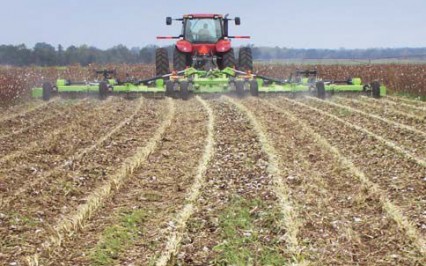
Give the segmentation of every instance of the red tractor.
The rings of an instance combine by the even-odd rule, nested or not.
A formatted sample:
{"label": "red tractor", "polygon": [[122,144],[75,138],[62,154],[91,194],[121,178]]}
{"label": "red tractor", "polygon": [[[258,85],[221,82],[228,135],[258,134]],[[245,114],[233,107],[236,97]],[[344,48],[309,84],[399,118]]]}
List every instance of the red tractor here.
{"label": "red tractor", "polygon": [[[189,67],[193,67],[197,69],[208,70],[219,68],[221,70],[227,67],[238,69],[245,72],[252,71],[253,66],[252,57],[252,52],[250,47],[243,47],[239,49],[238,63],[235,57],[234,50],[231,45],[231,39],[249,39],[249,36],[228,36],[228,29],[229,21],[234,20],[236,25],[240,25],[241,21],[239,17],[232,19],[228,18],[228,15],[224,16],[216,14],[190,14],[174,20],[182,22],[182,34],[176,37],[157,37],[157,39],[178,39],[173,52],[173,70],[179,72]],[[158,48],[156,51],[156,72],[157,76],[165,75],[170,73],[168,51],[164,48]],[[166,17],[166,24],[171,25],[173,19],[170,17]]]}

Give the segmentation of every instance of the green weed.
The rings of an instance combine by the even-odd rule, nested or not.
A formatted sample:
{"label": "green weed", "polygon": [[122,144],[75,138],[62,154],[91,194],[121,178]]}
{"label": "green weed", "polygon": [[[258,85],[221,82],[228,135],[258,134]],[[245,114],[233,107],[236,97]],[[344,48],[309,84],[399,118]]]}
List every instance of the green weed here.
{"label": "green weed", "polygon": [[279,211],[267,206],[263,201],[255,199],[253,200],[247,200],[243,198],[234,198],[219,218],[219,222],[221,229],[221,235],[223,242],[212,249],[220,254],[212,263],[216,265],[284,265],[288,263],[288,259],[284,257],[280,249],[280,243],[276,240],[281,233],[278,224],[281,215]]}
{"label": "green weed", "polygon": [[129,213],[122,213],[118,223],[108,227],[103,231],[101,240],[99,241],[94,250],[90,255],[92,265],[113,265],[121,252],[127,248],[138,236],[140,229],[140,227],[145,220],[147,215],[144,210],[135,210]]}

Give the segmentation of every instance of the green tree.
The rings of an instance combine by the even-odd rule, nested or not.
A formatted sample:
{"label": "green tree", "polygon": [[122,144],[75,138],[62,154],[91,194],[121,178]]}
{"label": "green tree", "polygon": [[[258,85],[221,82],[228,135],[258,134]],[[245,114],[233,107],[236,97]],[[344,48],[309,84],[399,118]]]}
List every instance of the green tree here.
{"label": "green tree", "polygon": [[57,64],[57,58],[55,49],[52,45],[45,43],[38,43],[34,46],[33,53],[34,63],[41,66],[53,66]]}

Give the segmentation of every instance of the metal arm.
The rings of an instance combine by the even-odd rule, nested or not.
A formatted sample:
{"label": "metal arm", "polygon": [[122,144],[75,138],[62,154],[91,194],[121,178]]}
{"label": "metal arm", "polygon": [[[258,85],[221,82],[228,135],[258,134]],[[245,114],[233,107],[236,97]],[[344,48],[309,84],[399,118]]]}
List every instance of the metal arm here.
{"label": "metal arm", "polygon": [[[146,85],[150,83],[159,79],[162,79],[167,78],[173,75],[174,73],[169,73],[169,74],[157,76],[150,78],[136,81],[132,82],[119,82],[119,85],[128,84],[132,84],[137,86],[142,84]],[[176,72],[175,74],[180,75],[178,74],[182,74],[186,71],[184,70]]]}

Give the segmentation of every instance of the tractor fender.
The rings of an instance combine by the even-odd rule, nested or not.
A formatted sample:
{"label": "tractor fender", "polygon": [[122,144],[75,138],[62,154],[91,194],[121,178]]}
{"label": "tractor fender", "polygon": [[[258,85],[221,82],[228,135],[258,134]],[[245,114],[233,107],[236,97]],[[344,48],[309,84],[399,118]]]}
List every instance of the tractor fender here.
{"label": "tractor fender", "polygon": [[231,42],[228,40],[219,40],[216,45],[216,51],[220,53],[224,53],[228,52],[231,48]]}
{"label": "tractor fender", "polygon": [[193,49],[193,47],[191,43],[185,40],[180,40],[176,43],[176,47],[180,52],[187,53],[192,53]]}

